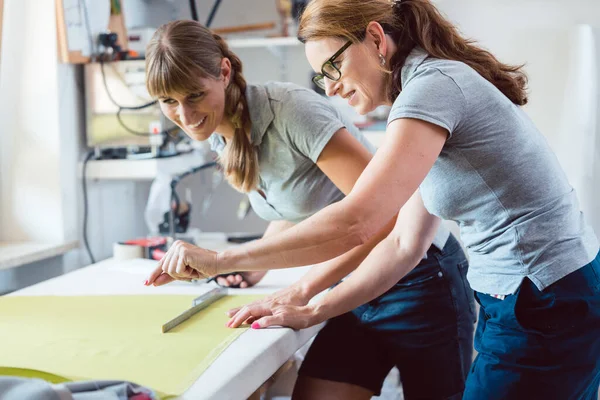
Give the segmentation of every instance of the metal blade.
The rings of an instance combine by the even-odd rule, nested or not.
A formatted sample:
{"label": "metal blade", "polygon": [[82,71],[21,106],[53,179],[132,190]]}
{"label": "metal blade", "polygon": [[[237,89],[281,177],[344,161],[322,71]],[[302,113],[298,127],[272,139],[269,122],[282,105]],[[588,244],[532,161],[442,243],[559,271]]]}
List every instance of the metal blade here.
{"label": "metal blade", "polygon": [[162,333],[166,333],[190,318],[194,315],[207,307],[226,295],[226,290],[222,288],[218,288],[210,291],[200,296],[193,301],[193,306],[176,317],[166,323],[162,327]]}

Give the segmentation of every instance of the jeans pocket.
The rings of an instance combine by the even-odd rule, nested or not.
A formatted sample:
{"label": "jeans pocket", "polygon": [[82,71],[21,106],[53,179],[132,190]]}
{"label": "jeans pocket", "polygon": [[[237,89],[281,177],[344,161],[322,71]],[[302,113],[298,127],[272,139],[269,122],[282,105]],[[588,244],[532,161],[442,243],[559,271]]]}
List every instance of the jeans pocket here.
{"label": "jeans pocket", "polygon": [[425,284],[439,278],[443,277],[443,274],[437,260],[428,262],[423,259],[419,265],[418,265],[404,277],[394,285],[402,288],[418,286]]}
{"label": "jeans pocket", "polygon": [[462,279],[462,284],[463,294],[468,305],[472,321],[475,323],[476,319],[474,292],[470,286],[467,279],[468,265],[468,260],[463,261],[459,262],[458,267],[461,279]]}
{"label": "jeans pocket", "polygon": [[537,288],[529,279],[525,278],[522,283],[515,302],[514,315],[519,325],[526,330],[532,332],[544,335],[553,335],[580,327],[584,324],[589,312],[589,304],[585,299],[577,296],[559,295],[550,290],[540,291]]}

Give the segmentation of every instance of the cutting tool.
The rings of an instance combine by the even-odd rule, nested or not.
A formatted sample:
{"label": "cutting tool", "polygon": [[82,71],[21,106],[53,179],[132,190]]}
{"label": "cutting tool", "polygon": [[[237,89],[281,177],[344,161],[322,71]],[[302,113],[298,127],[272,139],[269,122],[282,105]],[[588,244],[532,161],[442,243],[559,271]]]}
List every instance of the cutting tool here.
{"label": "cutting tool", "polygon": [[166,333],[190,318],[197,313],[228,294],[226,288],[215,288],[194,299],[192,303],[192,307],[166,323],[162,325],[162,333]]}

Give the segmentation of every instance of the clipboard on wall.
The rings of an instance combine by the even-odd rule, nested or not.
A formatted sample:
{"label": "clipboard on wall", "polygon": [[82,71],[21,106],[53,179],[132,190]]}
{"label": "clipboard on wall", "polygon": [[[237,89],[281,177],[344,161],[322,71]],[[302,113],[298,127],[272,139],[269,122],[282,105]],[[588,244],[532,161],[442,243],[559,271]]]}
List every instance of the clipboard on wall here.
{"label": "clipboard on wall", "polygon": [[118,44],[123,49],[128,48],[127,32],[123,7],[123,0],[55,0],[57,24],[57,37],[60,62],[79,64],[91,62],[91,55],[97,53],[97,39],[99,34],[108,31],[118,34]]}

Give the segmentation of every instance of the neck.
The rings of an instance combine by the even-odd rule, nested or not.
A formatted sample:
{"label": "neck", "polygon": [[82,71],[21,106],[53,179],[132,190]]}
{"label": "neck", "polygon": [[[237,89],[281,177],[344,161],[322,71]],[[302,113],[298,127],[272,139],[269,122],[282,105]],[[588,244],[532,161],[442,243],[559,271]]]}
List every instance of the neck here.
{"label": "neck", "polygon": [[[391,61],[397,51],[397,46],[393,39],[390,35],[387,35],[387,39],[386,43],[387,45],[386,64],[388,69],[391,65]],[[389,92],[392,87],[392,73],[391,71],[385,75],[387,76],[385,87],[386,91],[383,98],[382,105],[392,106],[393,100],[390,99]]]}
{"label": "neck", "polygon": [[233,139],[235,132],[235,128],[233,124],[229,119],[224,117],[220,124],[217,127],[215,131],[222,136],[223,136],[226,142],[233,140]]}

